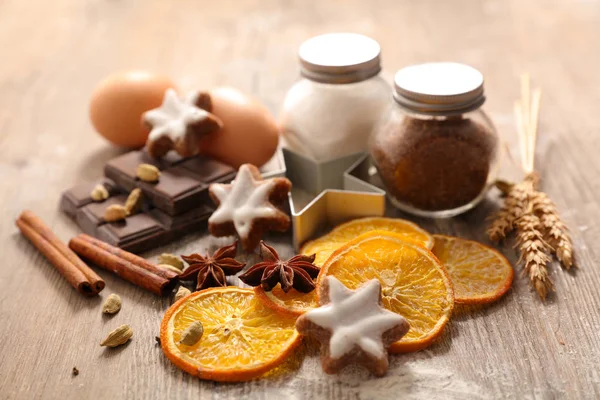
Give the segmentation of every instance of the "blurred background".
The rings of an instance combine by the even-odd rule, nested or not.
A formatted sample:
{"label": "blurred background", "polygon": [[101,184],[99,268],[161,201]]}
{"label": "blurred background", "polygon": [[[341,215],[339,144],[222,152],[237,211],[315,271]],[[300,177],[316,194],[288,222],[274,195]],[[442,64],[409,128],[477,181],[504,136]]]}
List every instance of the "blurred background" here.
{"label": "blurred background", "polygon": [[592,127],[597,125],[594,115],[600,104],[599,64],[600,6],[597,1],[540,0],[372,1],[347,0],[329,1],[226,0],[216,1],[176,0],[17,1],[0,2],[0,46],[4,53],[0,67],[0,138],[11,150],[4,160],[18,163],[32,152],[49,152],[58,157],[74,157],[73,163],[56,163],[44,171],[53,172],[40,184],[47,185],[59,175],[72,175],[81,155],[90,157],[106,143],[93,132],[87,114],[88,99],[95,85],[107,75],[118,70],[140,68],[171,76],[182,90],[203,89],[226,84],[255,96],[276,114],[287,90],[298,77],[297,48],[305,39],[318,34],[339,31],[352,31],[373,37],[382,45],[384,76],[391,78],[397,69],[413,63],[448,60],[466,63],[479,69],[486,79],[487,109],[503,136],[513,143],[512,101],[518,97],[518,75],[528,70],[535,82],[544,89],[540,151],[548,148],[548,140],[567,130],[599,150]]}

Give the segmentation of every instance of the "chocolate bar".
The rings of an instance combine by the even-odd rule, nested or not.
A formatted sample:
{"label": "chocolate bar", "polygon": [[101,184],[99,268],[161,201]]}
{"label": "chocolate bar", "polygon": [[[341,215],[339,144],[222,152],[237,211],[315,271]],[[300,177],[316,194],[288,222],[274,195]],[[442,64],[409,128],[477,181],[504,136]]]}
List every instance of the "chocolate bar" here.
{"label": "chocolate bar", "polygon": [[[235,176],[235,169],[218,161],[199,156],[185,159],[173,152],[159,160],[152,158],[144,151],[132,151],[109,161],[104,168],[106,178],[95,182],[81,184],[64,192],[61,201],[61,209],[69,216],[74,219],[84,233],[131,252],[138,253],[160,246],[194,231],[206,229],[208,218],[214,210],[214,206],[208,195],[208,187],[210,183],[231,181]],[[106,223],[103,213],[110,204],[124,204],[128,193],[135,188],[140,188],[143,193],[144,204],[141,212],[127,217],[124,221]],[[135,177],[138,165],[144,163],[154,165],[162,172],[158,183],[143,182]],[[110,197],[102,202],[94,202],[91,198],[91,192],[97,183],[103,183],[107,189]],[[276,155],[273,160],[264,166],[261,173],[278,173],[283,167],[280,161],[281,156]]]}
{"label": "chocolate bar", "polygon": [[[64,193],[62,197],[69,196],[69,201],[63,199],[60,205],[67,206],[62,210],[72,217],[84,233],[98,238],[112,245],[137,253],[163,245],[188,233],[200,230],[205,228],[207,219],[215,209],[207,204],[200,204],[192,210],[176,216],[172,216],[152,206],[146,200],[141,212],[127,217],[126,220],[108,223],[104,219],[104,213],[107,207],[113,204],[124,204],[127,196],[119,193],[101,202],[94,202],[81,206],[73,213],[70,208],[75,204],[85,204],[85,193],[84,188],[90,184],[83,184]],[[79,193],[81,197],[75,197]]]}
{"label": "chocolate bar", "polygon": [[[144,151],[134,151],[118,157],[108,162],[105,168],[105,175],[126,191],[130,191],[138,186],[154,206],[170,215],[177,215],[189,211],[200,204],[209,202],[207,190],[209,183],[229,181],[235,176],[235,169],[218,161],[199,156],[188,159],[177,158],[173,159],[164,159],[157,160],[151,157]],[[136,178],[136,172],[137,166],[142,163],[148,163],[157,167],[161,172],[159,181],[155,183],[144,182]]]}
{"label": "chocolate bar", "polygon": [[[110,197],[103,202],[94,202],[91,198],[91,191],[98,182],[81,184],[65,192],[61,200],[61,209],[75,221],[84,233],[98,238],[112,245],[117,246],[132,252],[140,252],[163,245],[188,233],[206,228],[206,221],[214,209],[206,191],[210,183],[232,180],[236,171],[231,167],[217,161],[199,156],[185,159],[172,152],[160,160],[152,158],[144,151],[132,151],[109,161],[105,167],[106,178],[100,181],[107,188]],[[113,204],[124,204],[127,198],[126,193],[138,187],[143,191],[144,204],[141,212],[127,217],[125,220],[107,223],[104,219],[104,213],[107,207]],[[136,179],[136,172],[138,165],[144,163],[154,165],[162,171],[158,183],[149,183]]]}

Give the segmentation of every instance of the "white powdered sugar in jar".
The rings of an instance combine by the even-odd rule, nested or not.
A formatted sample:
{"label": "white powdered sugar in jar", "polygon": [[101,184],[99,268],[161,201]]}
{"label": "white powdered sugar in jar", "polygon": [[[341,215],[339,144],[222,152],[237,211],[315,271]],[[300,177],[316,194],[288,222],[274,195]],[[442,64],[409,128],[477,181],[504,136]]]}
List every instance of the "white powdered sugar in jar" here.
{"label": "white powdered sugar in jar", "polygon": [[299,51],[302,78],[287,92],[280,118],[285,147],[318,161],[325,161],[346,155],[367,150],[370,134],[379,118],[389,106],[391,89],[387,82],[380,76],[380,46],[376,41],[365,36],[351,33],[333,33],[315,37],[303,43]]}

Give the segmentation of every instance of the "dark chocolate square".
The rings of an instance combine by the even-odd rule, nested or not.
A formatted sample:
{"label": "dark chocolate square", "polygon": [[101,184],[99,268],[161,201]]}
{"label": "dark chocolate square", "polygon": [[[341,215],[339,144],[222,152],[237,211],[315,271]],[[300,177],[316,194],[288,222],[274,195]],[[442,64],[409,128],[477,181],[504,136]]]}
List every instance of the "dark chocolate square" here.
{"label": "dark chocolate square", "polygon": [[233,167],[216,160],[207,158],[201,156],[197,156],[183,161],[177,166],[184,168],[194,173],[200,181],[206,183],[230,181],[235,177],[236,171]]}
{"label": "dark chocolate square", "polygon": [[147,214],[141,213],[127,218],[123,221],[107,223],[101,226],[97,230],[97,237],[101,240],[124,249],[134,249],[137,251],[141,251],[161,245],[167,240],[169,233],[160,226],[156,220]]}
{"label": "dark chocolate square", "polygon": [[75,215],[78,209],[88,204],[93,202],[91,195],[92,190],[94,189],[96,185],[101,184],[106,188],[110,195],[114,195],[118,190],[115,184],[112,180],[105,178],[92,182],[86,182],[78,185],[64,192],[61,198],[60,209],[72,218],[75,218]]}
{"label": "dark chocolate square", "polygon": [[156,166],[159,170],[163,170],[172,166],[183,160],[180,156],[170,154],[166,157],[161,159],[155,159],[143,150],[126,153],[107,162],[104,169],[105,176],[111,179],[119,186],[128,192],[134,189],[137,185],[136,171],[139,164],[148,164]]}
{"label": "dark chocolate square", "polygon": [[147,198],[152,202],[155,207],[160,209],[171,215],[175,215],[195,208],[208,201],[207,185],[201,182],[196,176],[188,170],[177,166],[168,169],[162,172],[158,182],[153,183],[138,181],[137,184]]}
{"label": "dark chocolate square", "polygon": [[177,165],[186,159],[174,151],[169,151],[167,154],[160,159],[161,165],[160,169],[165,169],[175,165]]}
{"label": "dark chocolate square", "polygon": [[155,219],[167,230],[172,230],[182,228],[186,229],[186,231],[190,232],[194,230],[191,226],[193,224],[206,221],[210,216],[214,210],[214,208],[206,204],[200,204],[199,206],[187,212],[174,216],[172,216],[156,208],[152,209],[149,213]]}
{"label": "dark chocolate square", "polygon": [[75,220],[84,233],[95,236],[98,227],[105,223],[104,218],[104,214],[107,207],[114,204],[118,204],[123,205],[125,202],[127,197],[123,195],[118,195],[109,198],[102,202],[93,202],[79,209],[75,215]]}

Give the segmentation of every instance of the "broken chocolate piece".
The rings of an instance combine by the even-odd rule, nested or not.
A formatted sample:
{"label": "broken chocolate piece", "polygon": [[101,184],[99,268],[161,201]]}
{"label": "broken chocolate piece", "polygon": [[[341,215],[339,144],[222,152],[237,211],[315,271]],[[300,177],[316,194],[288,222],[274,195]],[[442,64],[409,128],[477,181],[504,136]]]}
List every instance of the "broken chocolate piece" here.
{"label": "broken chocolate piece", "polygon": [[75,218],[75,214],[78,209],[93,202],[91,195],[92,190],[99,184],[103,185],[109,193],[109,196],[117,193],[118,189],[114,182],[109,179],[105,178],[97,181],[83,183],[64,192],[61,198],[61,209],[72,218]]}
{"label": "broken chocolate piece", "polygon": [[205,183],[222,182],[227,182],[235,177],[236,172],[235,168],[232,167],[219,161],[203,157],[192,157],[194,158],[187,159],[178,164],[179,167],[184,168],[195,174],[199,180]]}
{"label": "broken chocolate piece", "polygon": [[117,195],[102,203],[93,203],[83,207],[77,211],[76,222],[85,233],[98,238],[110,244],[132,252],[140,252],[163,245],[186,234],[206,228],[208,218],[214,209],[208,205],[202,204],[198,207],[188,212],[175,216],[171,216],[156,208],[150,209],[146,206],[142,212],[137,214],[128,216],[125,220],[107,223],[103,218],[103,207],[112,204],[121,204],[125,200],[125,195]]}
{"label": "broken chocolate piece", "polygon": [[206,203],[208,199],[207,185],[199,180],[194,174],[183,168],[179,167],[172,167],[162,172],[160,180],[155,183],[151,183],[138,180],[137,185],[154,206],[162,210],[171,215],[175,215],[191,209],[200,204]]}
{"label": "broken chocolate piece", "polygon": [[201,204],[200,206],[185,213],[174,216],[172,216],[156,208],[149,211],[149,214],[154,218],[162,225],[164,229],[169,230],[179,229],[188,225],[200,222],[204,225],[210,215],[215,209],[205,204]]}
{"label": "broken chocolate piece", "polygon": [[148,164],[156,166],[160,171],[175,165],[183,160],[178,154],[169,155],[159,160],[152,158],[145,150],[140,151],[131,151],[108,161],[104,169],[105,176],[115,182],[115,184],[127,192],[133,190],[137,185],[136,171],[140,164]]}
{"label": "broken chocolate piece", "polygon": [[110,197],[103,202],[99,203],[94,202],[79,209],[75,214],[75,220],[84,233],[95,236],[98,227],[106,222],[104,219],[105,210],[110,206],[115,204],[122,205],[126,200],[126,196],[122,195],[118,195]]}
{"label": "broken chocolate piece", "polygon": [[140,213],[127,218],[123,221],[108,223],[104,224],[98,228],[96,236],[97,238],[115,246],[134,252],[140,252],[160,245],[167,242],[171,233],[167,231],[154,219],[150,215]]}
{"label": "broken chocolate piece", "polygon": [[[144,151],[135,151],[121,156],[108,162],[105,168],[106,175],[127,191],[137,187],[141,189],[146,197],[156,207],[171,215],[175,215],[186,212],[204,203],[209,203],[207,190],[210,183],[227,181],[235,177],[235,169],[218,161],[198,156],[190,159],[184,159],[168,156],[160,160],[153,159]],[[161,176],[159,181],[155,183],[141,181],[136,178],[136,168],[141,163],[148,163],[155,166],[161,170]]]}

